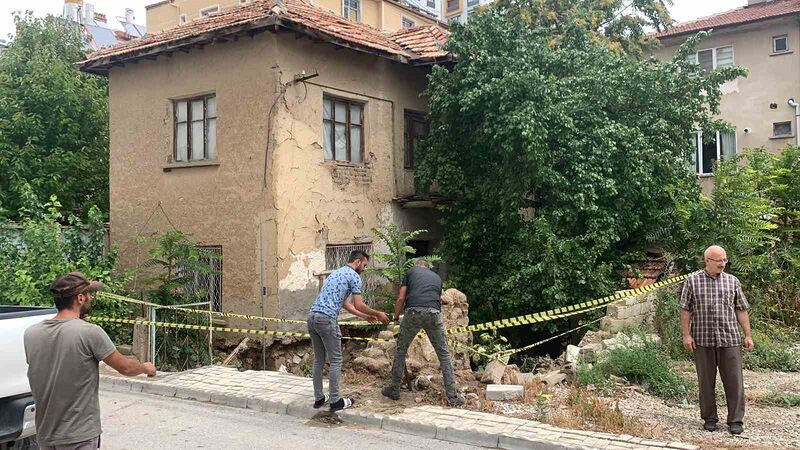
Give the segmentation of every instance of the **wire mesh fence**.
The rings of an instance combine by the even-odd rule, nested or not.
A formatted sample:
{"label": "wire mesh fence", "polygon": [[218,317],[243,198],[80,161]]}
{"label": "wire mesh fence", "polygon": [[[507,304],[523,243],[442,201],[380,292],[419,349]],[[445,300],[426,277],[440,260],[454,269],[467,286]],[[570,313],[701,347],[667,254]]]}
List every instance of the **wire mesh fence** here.
{"label": "wire mesh fence", "polygon": [[[326,249],[326,272],[328,273],[341,267],[347,264],[350,253],[356,250],[362,251],[368,254],[372,252],[372,243],[364,243],[361,244],[328,245]],[[381,284],[381,278],[373,275],[366,275],[362,274],[362,291],[364,294],[364,302],[371,306],[375,304],[379,299],[369,294],[371,292],[375,292]],[[368,266],[374,264],[370,258]]]}
{"label": "wire mesh fence", "polygon": [[[160,371],[183,371],[211,364],[213,352],[211,342],[213,336],[211,330],[196,330],[161,327],[155,327],[154,340],[150,342],[154,349],[154,363]],[[209,314],[189,313],[164,309],[157,309],[152,314],[154,321],[206,326],[211,324]],[[191,308],[207,308],[207,305],[196,305]]]}

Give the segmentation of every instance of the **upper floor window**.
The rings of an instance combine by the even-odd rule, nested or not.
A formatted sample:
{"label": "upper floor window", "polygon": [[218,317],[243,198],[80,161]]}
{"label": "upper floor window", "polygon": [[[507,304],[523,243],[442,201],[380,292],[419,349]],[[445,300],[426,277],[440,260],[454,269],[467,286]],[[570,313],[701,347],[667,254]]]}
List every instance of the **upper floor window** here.
{"label": "upper floor window", "polygon": [[202,17],[206,17],[210,15],[219,11],[219,7],[217,6],[214,6],[206,8],[200,10],[200,16]]}
{"label": "upper floor window", "polygon": [[461,23],[461,16],[459,15],[455,15],[457,16],[448,17],[448,24]]}
{"label": "upper floor window", "polygon": [[217,159],[216,136],[216,123],[217,115],[215,93],[203,96],[173,101],[174,121],[174,141],[173,158],[175,162],[187,162]]}
{"label": "upper floor window", "polygon": [[350,20],[357,21],[361,21],[360,10],[360,0],[343,0],[343,16]]}
{"label": "upper floor window", "polygon": [[332,97],[324,96],[323,101],[324,159],[328,160],[348,162],[360,164],[364,161],[363,103]]}
{"label": "upper floor window", "polygon": [[772,49],[773,53],[779,53],[788,51],[788,35],[784,35],[780,36],[772,37]]}
{"label": "upper floor window", "polygon": [[436,8],[436,1],[434,0],[427,0],[427,7],[430,8]]}
{"label": "upper floor window", "polygon": [[793,137],[792,130],[792,123],[789,121],[785,122],[779,122],[773,123],[773,133],[772,138],[780,137]]}
{"label": "upper floor window", "polygon": [[731,66],[734,64],[734,54],[732,46],[721,47],[701,50],[694,54],[689,54],[689,60],[694,63],[700,65],[703,70],[713,70],[720,67]]}
{"label": "upper floor window", "polygon": [[477,6],[479,4],[479,0],[467,0],[467,7],[469,8]]}
{"label": "upper floor window", "polygon": [[704,133],[700,131],[693,136],[694,151],[690,153],[690,166],[691,170],[701,175],[708,175],[712,174],[714,164],[719,160],[733,156],[736,152],[736,136],[734,132],[724,132]]}
{"label": "upper floor window", "polygon": [[187,16],[185,15],[180,15],[179,18],[179,25],[183,25],[183,24],[187,23]]}
{"label": "upper floor window", "polygon": [[404,168],[411,169],[414,167],[414,159],[415,153],[419,147],[421,141],[428,133],[428,124],[423,114],[411,112],[405,112],[405,119],[404,144]]}
{"label": "upper floor window", "polygon": [[402,17],[402,27],[403,29],[416,27],[416,25],[414,21],[406,17]]}
{"label": "upper floor window", "polygon": [[460,0],[447,0],[447,11],[450,12],[460,9]]}

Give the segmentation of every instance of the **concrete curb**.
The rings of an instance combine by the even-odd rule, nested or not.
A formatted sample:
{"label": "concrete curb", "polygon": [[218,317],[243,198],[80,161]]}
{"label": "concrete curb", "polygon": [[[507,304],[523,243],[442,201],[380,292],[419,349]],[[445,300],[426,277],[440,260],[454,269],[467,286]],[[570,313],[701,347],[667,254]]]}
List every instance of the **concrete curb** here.
{"label": "concrete curb", "polygon": [[[387,415],[354,409],[337,412],[338,416],[345,421],[366,426],[371,428],[470,445],[511,450],[566,450],[599,448],[616,449],[649,449],[694,450],[699,447],[678,442],[668,443],[648,440],[631,436],[576,430],[559,429],[552,426],[514,418],[491,418],[488,430],[477,429],[469,425],[483,416],[479,413],[466,412],[463,423],[457,422],[437,425],[430,417],[435,417],[436,407],[423,407],[419,410],[424,410],[423,417],[408,417],[412,414]],[[219,393],[206,390],[172,386],[166,380],[148,381],[143,378],[124,378],[100,374],[100,385],[105,389],[136,392],[215,404],[276,414],[284,414],[300,418],[309,419],[328,408],[316,410],[306,402]]]}

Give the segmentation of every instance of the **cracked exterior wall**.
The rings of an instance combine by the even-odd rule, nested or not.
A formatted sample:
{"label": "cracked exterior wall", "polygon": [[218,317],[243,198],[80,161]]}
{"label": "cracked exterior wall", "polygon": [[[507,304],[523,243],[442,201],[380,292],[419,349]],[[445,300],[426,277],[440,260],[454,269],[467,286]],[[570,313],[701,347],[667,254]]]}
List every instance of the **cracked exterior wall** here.
{"label": "cracked exterior wall", "polygon": [[[425,85],[425,70],[298,37],[291,33],[266,33],[225,43],[112,69],[109,78],[111,152],[110,161],[111,207],[111,240],[121,248],[120,266],[132,269],[147,257],[145,248],[132,243],[133,236],[165,232],[173,227],[191,234],[196,243],[223,246],[222,305],[223,310],[276,317],[303,318],[317,293],[318,281],[314,274],[325,269],[325,245],[373,242],[372,228],[394,223],[404,226],[429,229],[431,240],[438,234],[436,211],[404,210],[391,201],[396,196],[414,193],[411,172],[403,169],[403,114],[405,110],[425,111],[426,105],[420,95]],[[216,92],[218,111],[217,137],[218,165],[163,170],[173,147],[172,99]],[[322,142],[322,95],[327,93],[364,102],[365,165],[351,165],[324,161]],[[282,84],[286,84],[303,71],[320,76],[289,87],[276,104],[271,122],[266,118]],[[266,189],[263,182],[268,127],[271,135]],[[231,325],[253,327],[257,324],[228,319]],[[269,295],[261,297],[261,277]]]}

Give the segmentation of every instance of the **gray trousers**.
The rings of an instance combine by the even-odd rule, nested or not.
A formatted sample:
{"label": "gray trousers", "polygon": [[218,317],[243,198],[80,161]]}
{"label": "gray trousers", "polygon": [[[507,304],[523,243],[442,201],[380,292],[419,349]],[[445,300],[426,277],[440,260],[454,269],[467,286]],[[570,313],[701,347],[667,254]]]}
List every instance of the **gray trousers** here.
{"label": "gray trousers", "polygon": [[456,386],[442,317],[441,313],[427,312],[411,309],[407,309],[400,324],[400,328],[392,371],[392,383],[391,387],[394,391],[398,392],[405,373],[405,362],[408,348],[421,328],[425,331],[438,357],[443,376],[446,393],[449,401],[453,402],[457,400]]}
{"label": "gray trousers", "polygon": [[97,450],[100,446],[100,436],[87,440],[71,444],[60,445],[54,446],[39,446],[40,450]]}
{"label": "gray trousers", "polygon": [[716,377],[718,368],[724,389],[727,407],[727,424],[742,423],[745,411],[745,400],[742,367],[742,351],[740,347],[703,347],[697,346],[694,351],[694,356],[698,378],[700,407],[701,417],[704,421],[718,422],[716,396],[715,391]]}
{"label": "gray trousers", "polygon": [[308,330],[311,337],[313,351],[315,356],[312,375],[315,400],[322,399],[324,395],[323,388],[323,371],[326,359],[330,362],[329,372],[329,384],[330,400],[332,404],[339,400],[339,387],[341,375],[342,360],[341,341],[341,332],[337,319],[318,312],[310,312],[307,319]]}

